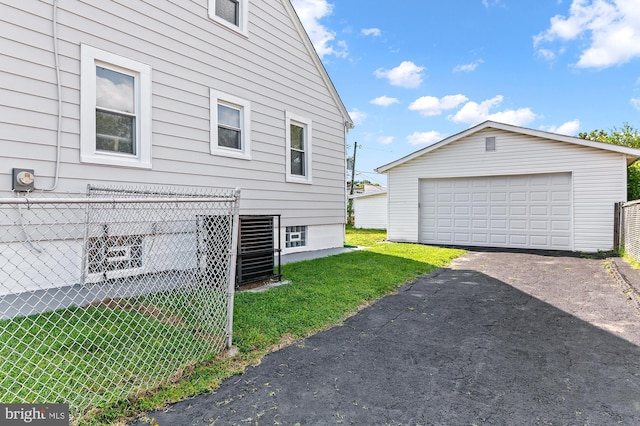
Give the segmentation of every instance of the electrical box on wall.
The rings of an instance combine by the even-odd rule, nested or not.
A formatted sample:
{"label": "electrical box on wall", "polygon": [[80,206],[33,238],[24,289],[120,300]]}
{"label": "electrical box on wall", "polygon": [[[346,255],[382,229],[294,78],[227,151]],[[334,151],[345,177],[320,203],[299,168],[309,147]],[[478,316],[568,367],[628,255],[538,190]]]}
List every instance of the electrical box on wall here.
{"label": "electrical box on wall", "polygon": [[35,177],[33,169],[29,169],[13,168],[13,173],[12,190],[20,192],[31,191],[35,190]]}

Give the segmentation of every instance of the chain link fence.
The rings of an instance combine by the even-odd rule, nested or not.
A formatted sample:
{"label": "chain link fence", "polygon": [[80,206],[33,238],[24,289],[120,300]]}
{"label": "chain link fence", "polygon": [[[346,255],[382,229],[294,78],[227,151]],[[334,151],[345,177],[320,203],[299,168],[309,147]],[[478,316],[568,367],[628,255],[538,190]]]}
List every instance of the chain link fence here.
{"label": "chain link fence", "polygon": [[627,255],[640,262],[640,200],[629,202],[622,205],[622,245]]}
{"label": "chain link fence", "polygon": [[92,408],[107,405],[176,379],[191,366],[211,357],[231,344],[231,336],[237,241],[238,191],[179,192],[163,189],[108,188],[90,187],[86,194],[55,195],[50,193],[8,194],[0,200],[0,401],[7,403],[68,403],[75,419]]}

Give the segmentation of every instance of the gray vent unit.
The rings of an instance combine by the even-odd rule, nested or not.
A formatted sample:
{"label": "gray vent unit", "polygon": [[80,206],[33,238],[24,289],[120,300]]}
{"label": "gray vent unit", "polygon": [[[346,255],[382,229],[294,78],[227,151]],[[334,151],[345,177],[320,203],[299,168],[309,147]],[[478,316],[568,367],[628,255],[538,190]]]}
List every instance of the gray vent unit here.
{"label": "gray vent unit", "polygon": [[[281,279],[280,249],[279,245],[280,237],[274,239],[274,229],[280,229],[280,216],[254,216],[244,215],[239,217],[239,230],[238,253],[236,276],[236,287],[273,279]],[[278,248],[275,247],[275,241],[278,241]],[[277,274],[275,271],[277,255]],[[277,226],[273,224],[277,218]]]}

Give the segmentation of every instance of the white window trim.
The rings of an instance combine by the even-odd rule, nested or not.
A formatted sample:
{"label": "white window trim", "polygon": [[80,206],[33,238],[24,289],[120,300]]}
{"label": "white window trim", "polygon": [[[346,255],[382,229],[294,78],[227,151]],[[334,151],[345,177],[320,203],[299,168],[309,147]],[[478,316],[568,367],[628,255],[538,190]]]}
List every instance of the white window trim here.
{"label": "white window trim", "polygon": [[[286,154],[286,181],[291,182],[308,184],[312,184],[312,120],[285,110]],[[306,174],[305,176],[295,175],[291,173],[291,132],[290,128],[292,123],[295,124],[300,125],[305,128],[305,168]]]}
{"label": "white window trim", "polygon": [[208,14],[210,19],[228,29],[241,34],[246,37],[248,36],[248,16],[249,0],[239,0],[239,25],[237,26],[220,17],[216,15],[215,11],[216,7],[216,0],[208,0]]}
{"label": "white window trim", "polygon": [[[210,153],[213,155],[218,155],[248,160],[251,160],[251,102],[210,88]],[[241,121],[240,125],[241,129],[241,149],[235,149],[218,145],[218,104],[221,103],[241,110],[240,117]]]}
{"label": "white window trim", "polygon": [[[151,66],[98,49],[88,45],[81,44],[81,124],[80,161],[84,163],[91,163],[108,165],[151,169],[152,163],[151,147],[152,143],[152,109]],[[96,150],[96,68],[97,64],[135,77],[136,133],[136,155],[101,151]]]}

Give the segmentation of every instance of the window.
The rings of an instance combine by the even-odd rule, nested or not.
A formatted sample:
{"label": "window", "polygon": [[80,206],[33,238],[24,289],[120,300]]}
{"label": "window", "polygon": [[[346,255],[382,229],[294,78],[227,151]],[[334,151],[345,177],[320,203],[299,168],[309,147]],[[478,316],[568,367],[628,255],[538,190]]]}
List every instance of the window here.
{"label": "window", "polygon": [[305,118],[286,112],[286,147],[287,151],[286,166],[286,177],[287,181],[306,183],[311,183],[312,179],[311,157],[312,153],[312,121]]}
{"label": "window", "polygon": [[209,0],[209,17],[216,22],[228,28],[241,33],[246,36],[247,34],[247,30],[248,6],[249,0]]}
{"label": "window", "polygon": [[81,162],[144,168],[151,168],[151,66],[115,55],[83,44],[81,48]]}
{"label": "window", "polygon": [[[143,236],[139,235],[125,235],[123,236],[114,236],[92,237],[88,239],[88,257],[87,270],[88,274],[99,274],[106,279],[117,278],[126,276],[137,275],[143,271]],[[99,276],[94,275],[93,277],[89,277],[91,281],[100,280]]]}
{"label": "window", "polygon": [[496,151],[496,138],[494,137],[486,137],[485,142],[485,151],[489,152],[490,151]]}
{"label": "window", "polygon": [[233,96],[212,90],[210,91],[211,137],[210,146],[212,154],[232,157],[244,159],[251,159],[250,145],[251,139],[250,125],[251,121],[251,109],[250,102]]}
{"label": "window", "polygon": [[288,248],[299,247],[306,246],[306,226],[287,226],[286,229],[286,234],[285,247]]}

